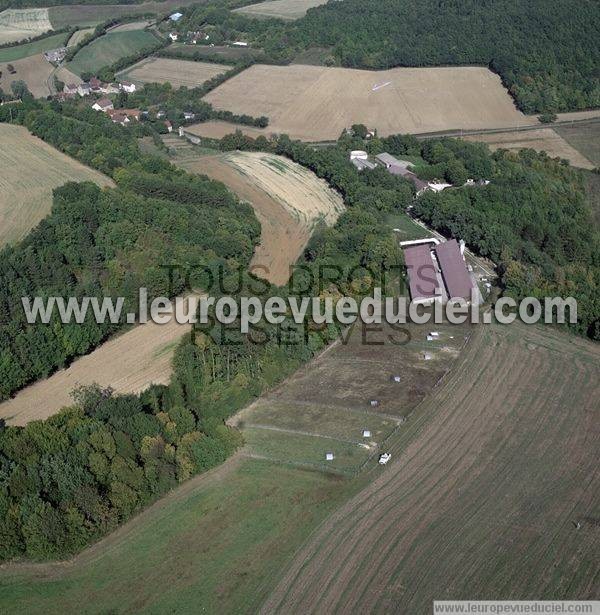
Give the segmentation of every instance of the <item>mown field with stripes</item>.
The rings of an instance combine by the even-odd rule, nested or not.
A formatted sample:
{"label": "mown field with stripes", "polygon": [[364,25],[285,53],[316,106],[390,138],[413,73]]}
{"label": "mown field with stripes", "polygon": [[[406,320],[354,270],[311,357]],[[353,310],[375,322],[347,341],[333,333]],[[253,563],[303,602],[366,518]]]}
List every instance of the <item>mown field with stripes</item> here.
{"label": "mown field with stripes", "polygon": [[470,599],[599,598],[597,555],[600,544],[600,473],[597,462],[599,443],[600,348],[589,343],[546,329],[518,326],[509,327],[481,326],[443,386],[418,409],[391,447],[393,461],[369,485],[328,519],[297,554],[263,608],[262,613],[285,612],[387,612],[398,609],[409,614],[429,612],[433,599]]}

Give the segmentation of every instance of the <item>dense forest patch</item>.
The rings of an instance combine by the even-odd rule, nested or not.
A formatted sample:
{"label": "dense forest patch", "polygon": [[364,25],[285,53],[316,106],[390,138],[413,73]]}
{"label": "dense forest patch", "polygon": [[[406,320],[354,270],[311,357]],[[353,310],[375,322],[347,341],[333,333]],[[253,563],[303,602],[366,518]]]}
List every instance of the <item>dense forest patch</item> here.
{"label": "dense forest patch", "polygon": [[328,48],[332,51],[326,62],[352,68],[383,69],[400,66],[485,65],[498,73],[519,107],[525,113],[577,110],[600,106],[600,49],[596,36],[600,28],[600,8],[594,0],[532,0],[526,3],[509,0],[343,0],[310,9],[305,17],[291,24],[272,19],[256,20],[213,7],[197,7],[187,13],[178,26],[183,31],[201,28],[211,33],[211,41],[218,45],[221,40],[250,40],[274,62],[289,62],[301,51],[312,48]]}

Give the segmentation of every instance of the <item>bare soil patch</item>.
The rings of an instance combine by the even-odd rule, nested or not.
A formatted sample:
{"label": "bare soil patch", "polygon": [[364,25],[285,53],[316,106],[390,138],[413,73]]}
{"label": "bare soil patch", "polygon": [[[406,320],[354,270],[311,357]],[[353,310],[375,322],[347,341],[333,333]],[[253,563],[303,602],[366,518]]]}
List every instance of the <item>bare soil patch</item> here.
{"label": "bare soil patch", "polygon": [[544,151],[551,157],[557,157],[569,160],[571,165],[586,169],[593,169],[595,165],[551,128],[544,128],[525,131],[521,131],[467,136],[463,138],[468,141],[486,143],[493,150],[501,148],[513,151],[529,148],[539,152]]}
{"label": "bare soil patch", "polygon": [[363,123],[385,135],[396,133],[420,133],[459,129],[507,128],[528,125],[537,121],[519,112],[497,76],[486,68],[477,67],[425,68],[399,68],[383,71],[373,71],[300,65],[280,66],[254,65],[209,93],[205,99],[219,109],[226,109],[235,113],[269,117],[270,123],[263,133],[286,133],[292,137],[312,141],[336,139],[344,128],[356,123]]}

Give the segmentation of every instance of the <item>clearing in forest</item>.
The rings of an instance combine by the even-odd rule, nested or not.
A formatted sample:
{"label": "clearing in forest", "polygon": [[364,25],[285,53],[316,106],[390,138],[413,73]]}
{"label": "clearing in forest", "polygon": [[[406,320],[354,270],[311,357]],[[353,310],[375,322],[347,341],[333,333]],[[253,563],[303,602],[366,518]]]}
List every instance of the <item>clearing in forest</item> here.
{"label": "clearing in forest", "polygon": [[[344,209],[343,199],[322,180],[305,168],[283,157],[259,152],[237,152],[213,156],[198,156],[190,145],[178,140],[184,145],[179,150],[174,162],[190,172],[204,174],[225,184],[242,200],[251,204],[261,225],[261,243],[256,249],[251,265],[255,274],[279,285],[288,281],[290,266],[296,262],[316,226],[320,223],[332,225]],[[177,140],[172,138],[168,142],[177,144]]]}
{"label": "clearing in forest", "polygon": [[101,186],[113,185],[112,180],[98,172],[65,155],[31,134],[23,127],[7,124],[0,124],[0,168],[2,172],[0,176],[0,248],[9,243],[13,243],[21,239],[46,216],[51,212],[53,189],[69,181],[93,181]]}
{"label": "clearing in forest", "polygon": [[232,12],[238,12],[250,17],[275,18],[291,20],[298,19],[304,16],[308,9],[325,4],[328,0],[269,0],[267,1],[249,5],[236,9]]}
{"label": "clearing in forest", "polygon": [[150,322],[138,326],[106,342],[89,354],[75,360],[68,368],[58,371],[47,379],[38,381],[17,393],[15,397],[0,404],[0,417],[14,425],[23,425],[33,420],[45,419],[73,403],[71,392],[79,386],[97,383],[104,387],[110,386],[118,393],[139,393],[153,384],[168,384],[172,371],[172,359],[175,348],[183,336],[190,331],[189,325],[181,325],[174,320],[163,326]]}

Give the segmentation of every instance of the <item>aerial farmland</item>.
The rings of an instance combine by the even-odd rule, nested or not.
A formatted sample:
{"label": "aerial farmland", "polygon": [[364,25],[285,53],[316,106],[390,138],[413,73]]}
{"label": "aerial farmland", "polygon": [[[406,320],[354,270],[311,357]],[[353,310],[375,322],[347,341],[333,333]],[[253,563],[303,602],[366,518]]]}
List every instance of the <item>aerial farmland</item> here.
{"label": "aerial farmland", "polygon": [[0,123],[0,137],[2,144],[0,151],[0,164],[2,171],[0,178],[0,247],[20,240],[50,212],[52,204],[52,190],[68,181],[80,181],[91,180],[102,186],[114,185],[112,180],[59,152],[28,132],[25,128]]}
{"label": "aerial farmland", "polygon": [[197,62],[165,58],[149,58],[142,61],[120,73],[119,78],[127,79],[137,84],[152,83],[170,83],[174,88],[183,87],[193,88],[201,85],[206,81],[227,71],[227,66],[205,62]]}
{"label": "aerial farmland", "polygon": [[233,11],[250,17],[265,18],[276,18],[290,20],[297,19],[305,15],[308,9],[325,4],[327,0],[267,0],[267,1],[249,5],[236,9]]}
{"label": "aerial farmland", "polygon": [[271,119],[265,133],[284,133],[296,138],[312,141],[336,139],[345,127],[358,122],[377,129],[381,136],[400,132],[420,133],[459,129],[512,128],[538,122],[518,111],[497,76],[485,68],[473,67],[447,68],[401,68],[375,72],[361,70],[294,65],[284,67],[255,65],[221,85],[206,96],[206,100],[217,108],[252,115],[266,115]]}
{"label": "aerial farmland", "polygon": [[166,142],[175,145],[176,154],[174,162],[189,172],[203,174],[222,182],[241,199],[251,204],[261,224],[261,243],[256,249],[251,265],[258,277],[265,277],[274,284],[281,285],[288,281],[290,269],[297,260],[319,222],[332,225],[344,209],[341,197],[310,172],[282,157],[246,152],[199,156],[192,147],[170,139]]}
{"label": "aerial farmland", "polygon": [[263,0],[103,0],[103,4],[0,0],[0,615],[163,615],[425,615],[429,613],[595,612],[600,602],[600,100],[600,12],[594,0]]}

